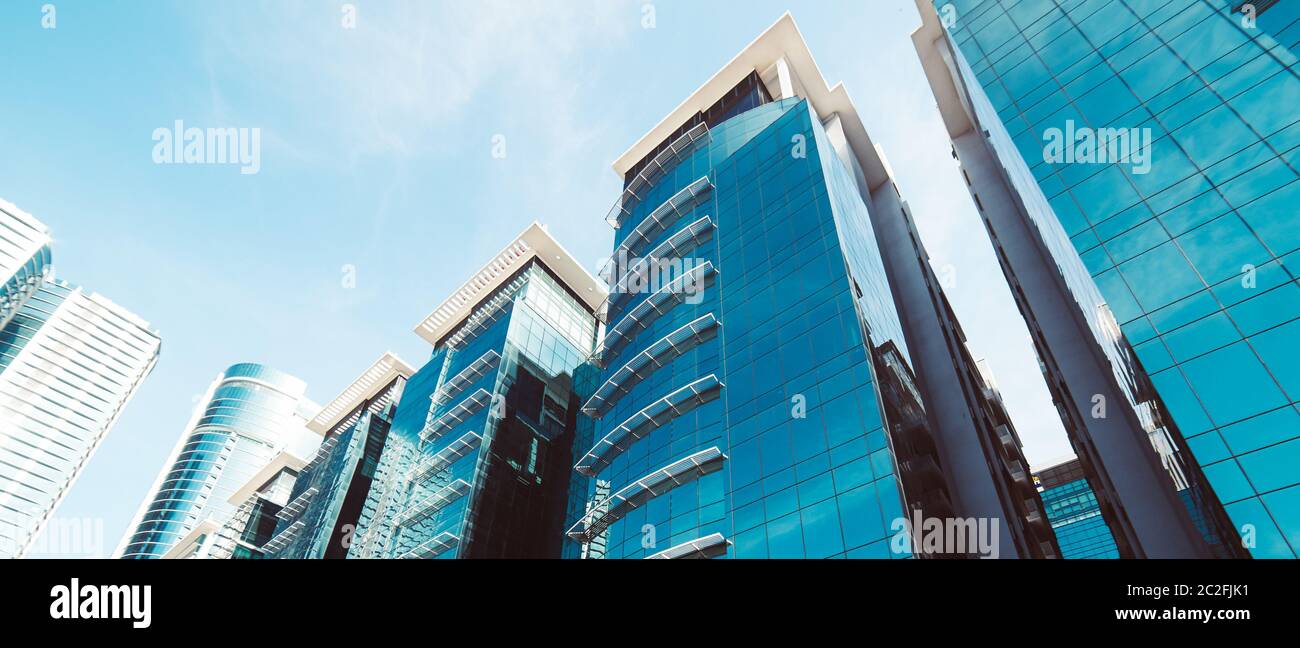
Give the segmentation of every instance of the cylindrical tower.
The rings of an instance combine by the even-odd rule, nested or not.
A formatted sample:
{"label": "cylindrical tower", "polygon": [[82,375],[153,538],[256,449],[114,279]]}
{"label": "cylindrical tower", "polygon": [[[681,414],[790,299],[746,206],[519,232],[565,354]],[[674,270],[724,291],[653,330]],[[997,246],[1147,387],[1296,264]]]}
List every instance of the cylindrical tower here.
{"label": "cylindrical tower", "polygon": [[305,398],[306,383],[297,378],[266,366],[248,363],[233,365],[213,382],[148,496],[117,553],[122,558],[141,559],[158,558],[207,519],[220,524],[236,510],[228,499],[283,449],[299,456],[310,456],[322,440],[305,425],[320,407]]}

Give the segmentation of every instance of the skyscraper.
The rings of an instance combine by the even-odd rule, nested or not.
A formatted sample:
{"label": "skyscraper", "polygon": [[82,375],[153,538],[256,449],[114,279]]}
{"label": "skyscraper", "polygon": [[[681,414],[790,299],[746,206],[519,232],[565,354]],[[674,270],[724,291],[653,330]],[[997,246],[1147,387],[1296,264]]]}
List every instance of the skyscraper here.
{"label": "skyscraper", "polygon": [[917,2],[924,24],[913,36],[963,172],[1037,348],[1045,376],[1122,556],[1295,556],[1300,528],[1300,475],[1292,468],[1300,455],[1300,319],[1295,206],[1300,199],[1297,153],[1300,136],[1293,109],[1300,95],[1291,49],[1273,36],[1291,33],[1295,7],[1282,3],[1256,3],[1258,23],[1232,12],[1242,3],[1200,0],[1079,2],[968,0]]}
{"label": "skyscraper", "polygon": [[0,199],[0,254],[0,327],[4,326],[18,311],[28,298],[37,291],[51,271],[50,235],[44,224],[10,203]]}
{"label": "skyscraper", "polygon": [[347,554],[355,558],[409,558],[560,557],[563,519],[572,473],[574,439],[579,403],[574,391],[574,375],[590,356],[597,332],[595,311],[607,296],[604,287],[535,222],[461,286],[415,329],[434,348],[430,360],[407,381],[387,432],[387,439]]}
{"label": "skyscraper", "polygon": [[166,559],[195,558],[222,559],[261,559],[267,557],[266,545],[275,538],[280,519],[279,515],[290,502],[292,492],[300,473],[307,465],[308,461],[283,450],[227,500],[238,508],[220,527],[215,522],[205,521],[188,534],[185,540],[175,543],[162,557]]}
{"label": "skyscraper", "polygon": [[406,382],[415,370],[389,352],[381,357],[316,416],[308,426],[325,439],[309,463],[299,469],[287,501],[276,515],[275,533],[262,548],[270,558],[345,558],[353,540],[358,522],[373,485],[386,443],[396,405]]}
{"label": "skyscraper", "polygon": [[1077,458],[1044,468],[1033,476],[1039,489],[1050,522],[1059,544],[1063,558],[1071,559],[1092,558],[1119,558],[1119,552],[1109,528],[1102,515],[1100,505],[1087,480],[1086,474]]}
{"label": "skyscraper", "polygon": [[[915,555],[1052,556],[1056,550],[1018,442],[998,420],[907,209],[843,86],[828,87],[791,17],[787,13],[614,163],[625,189],[606,219],[616,230],[614,251],[603,273],[614,288],[603,310],[608,327],[592,358],[595,375],[580,374],[583,404],[574,469],[581,477],[568,509],[566,556],[597,558],[736,557],[740,558],[907,557]],[[917,546],[909,536],[921,519],[978,521],[1004,544],[990,549]]]}
{"label": "skyscraper", "polygon": [[0,200],[0,460],[0,557],[24,556],[157,360],[160,346],[159,335],[143,320],[99,295],[54,278],[50,269],[49,235],[40,221]]}
{"label": "skyscraper", "polygon": [[308,428],[308,421],[320,412],[320,407],[307,399],[305,382],[272,368],[249,363],[233,365],[213,381],[148,494],[116,553],[119,557],[131,559],[161,558],[176,544],[190,544],[200,536],[208,537],[234,515],[240,504],[229,499],[284,450],[296,457],[311,457],[322,441],[320,434]]}

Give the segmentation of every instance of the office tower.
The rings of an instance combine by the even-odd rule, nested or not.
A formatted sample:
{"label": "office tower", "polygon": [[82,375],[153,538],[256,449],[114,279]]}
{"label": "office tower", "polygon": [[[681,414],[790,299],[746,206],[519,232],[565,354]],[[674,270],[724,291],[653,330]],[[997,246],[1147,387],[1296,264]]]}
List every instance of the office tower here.
{"label": "office tower", "polygon": [[211,520],[204,520],[182,540],[176,543],[163,555],[164,559],[200,558],[215,559],[260,559],[268,557],[265,546],[274,538],[279,519],[278,515],[289,502],[298,476],[309,462],[286,451],[281,451],[276,457],[227,499],[237,509],[221,526]]}
{"label": "office tower", "polygon": [[1119,552],[1109,528],[1104,519],[1097,498],[1088,484],[1086,473],[1077,458],[1050,466],[1036,473],[1034,477],[1050,522],[1059,544],[1062,557],[1069,559],[1098,558],[1119,558]]}
{"label": "office tower", "polygon": [[321,410],[305,396],[306,383],[283,372],[257,364],[246,363],[231,366],[211,383],[115,553],[126,559],[160,558],[176,544],[191,545],[202,535],[207,539],[238,510],[229,499],[283,451],[298,457],[311,457],[322,441],[320,434],[308,428],[307,422]]}
{"label": "office tower", "polygon": [[37,291],[51,271],[50,235],[44,224],[10,203],[0,199],[0,328],[8,323],[27,299]]}
{"label": "office tower", "polygon": [[360,516],[373,484],[390,428],[393,414],[405,383],[415,373],[412,368],[389,352],[379,359],[316,416],[308,427],[322,436],[324,440],[309,463],[299,470],[288,501],[277,514],[274,536],[262,547],[268,558],[345,558],[352,543]]}
{"label": "office tower", "polygon": [[49,236],[40,222],[6,202],[0,202],[0,425],[0,557],[24,556],[155,363],[160,349],[160,337],[145,321],[101,296],[53,277],[50,271]]}
{"label": "office tower", "polygon": [[[1122,555],[1143,557],[1242,556],[1294,557],[1300,524],[1300,475],[1291,467],[1300,456],[1300,418],[1294,403],[1300,388],[1300,291],[1295,284],[1299,242],[1294,207],[1300,199],[1296,160],[1300,131],[1291,109],[1300,93],[1290,51],[1266,30],[1248,27],[1226,2],[1011,2],[960,0],[933,4],[918,0],[924,23],[913,38],[969,188],[1032,336],[1050,389]],[[1258,3],[1266,18],[1284,4]]]}
{"label": "office tower", "polygon": [[562,523],[572,476],[574,438],[579,402],[573,391],[574,374],[591,353],[597,332],[595,310],[606,298],[605,288],[535,222],[458,289],[415,329],[434,349],[430,360],[407,381],[389,427],[387,441],[347,557],[422,558],[560,557],[563,534]]}
{"label": "office tower", "polygon": [[[614,163],[625,189],[606,219],[616,229],[614,253],[603,272],[613,289],[605,308],[608,327],[592,359],[598,375],[579,374],[587,422],[580,423],[575,471],[583,478],[568,511],[566,556],[594,558],[778,558],[1056,555],[1050,533],[1015,435],[1000,432],[979,375],[901,197],[842,85],[828,87],[791,17],[787,13]],[[935,547],[905,542],[909,523],[922,519],[945,521],[963,517],[989,525],[1001,548]]]}

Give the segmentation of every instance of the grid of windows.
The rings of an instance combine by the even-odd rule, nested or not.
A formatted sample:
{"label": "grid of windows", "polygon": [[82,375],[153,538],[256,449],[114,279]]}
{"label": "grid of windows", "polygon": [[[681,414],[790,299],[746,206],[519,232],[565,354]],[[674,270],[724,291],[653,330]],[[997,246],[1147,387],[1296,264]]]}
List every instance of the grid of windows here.
{"label": "grid of windows", "polygon": [[[594,390],[629,360],[684,325],[711,314],[719,321],[719,333],[649,372],[591,425],[581,425],[579,454],[648,405],[701,378],[715,374],[724,385],[720,396],[660,424],[605,464],[569,506],[570,523],[639,478],[715,446],[726,456],[722,469],[662,492],[633,508],[589,544],[569,547],[566,556],[641,558],[719,533],[730,543],[721,554],[733,558],[901,557],[890,549],[891,521],[902,518],[901,498],[871,365],[873,348],[905,348],[865,204],[806,101],[796,98],[770,102],[757,93],[747,109],[711,126],[709,141],[660,177],[622,223],[616,237],[616,247],[663,203],[705,175],[715,185],[711,195],[640,246],[649,250],[707,216],[717,230],[680,251],[685,269],[707,262],[717,267],[717,281],[694,299],[673,305],[599,363],[605,371],[586,380]],[[613,327],[648,296],[637,294],[612,299],[608,323]],[[805,154],[792,154],[791,143],[801,138],[807,145]],[[806,403],[806,414],[792,417],[794,403]],[[857,300],[849,270],[864,293]],[[845,227],[867,228],[865,233],[844,234]]]}
{"label": "grid of windows", "polygon": [[[963,57],[961,69],[1005,126],[1002,158],[1018,154],[1047,204],[1030,211],[1081,304],[1099,292],[1137,355],[1136,363],[1113,353],[1116,366],[1133,373],[1147,372],[1213,489],[1256,557],[1294,557],[1300,549],[1300,474],[1293,466],[1300,457],[1300,288],[1300,228],[1295,228],[1295,207],[1300,201],[1300,120],[1292,107],[1300,103],[1300,82],[1289,46],[1295,41],[1295,6],[1272,8],[1252,27],[1224,0],[957,0],[936,2],[956,9],[950,32]],[[1127,128],[1149,133],[1151,141],[1116,163],[1054,163],[1045,152],[1045,135],[1072,129]],[[1094,309],[1083,308],[1099,333],[1104,326]]]}
{"label": "grid of windows", "polygon": [[[571,450],[578,404],[571,391],[574,372],[587,360],[595,340],[595,318],[541,262],[530,261],[471,313],[461,326],[469,334],[449,337],[440,342],[428,364],[412,377],[404,389],[347,557],[421,558],[526,557],[560,557],[563,514],[572,465]],[[501,359],[484,371],[464,372],[490,352]],[[439,386],[462,374],[468,381],[453,390],[439,390]],[[441,423],[430,433],[433,420]]]}
{"label": "grid of windows", "polygon": [[128,559],[158,559],[206,518],[222,524],[239,509],[227,500],[284,449],[297,456],[311,456],[322,439],[306,428],[307,417],[315,414],[320,408],[305,398],[306,384],[294,377],[263,365],[247,363],[232,366],[217,379],[192,428],[184,433],[182,442],[166,465],[120,555]]}
{"label": "grid of windows", "polygon": [[1085,479],[1077,479],[1055,487],[1042,490],[1041,495],[1049,520],[1058,540],[1062,557],[1069,559],[1090,558],[1119,558],[1119,553],[1110,531],[1102,516],[1098,501]]}

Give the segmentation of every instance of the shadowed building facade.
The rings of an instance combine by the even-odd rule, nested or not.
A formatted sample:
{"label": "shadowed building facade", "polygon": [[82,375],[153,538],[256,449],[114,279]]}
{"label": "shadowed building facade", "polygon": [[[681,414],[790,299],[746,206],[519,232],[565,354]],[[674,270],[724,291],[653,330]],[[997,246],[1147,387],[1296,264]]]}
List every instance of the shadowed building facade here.
{"label": "shadowed building facade", "polygon": [[591,353],[597,332],[596,308],[605,299],[606,289],[539,225],[533,223],[420,323],[415,332],[434,347],[430,360],[411,376],[392,415],[385,446],[347,555],[352,558],[559,558],[565,505],[571,480],[572,452],[579,407],[573,377]]}

